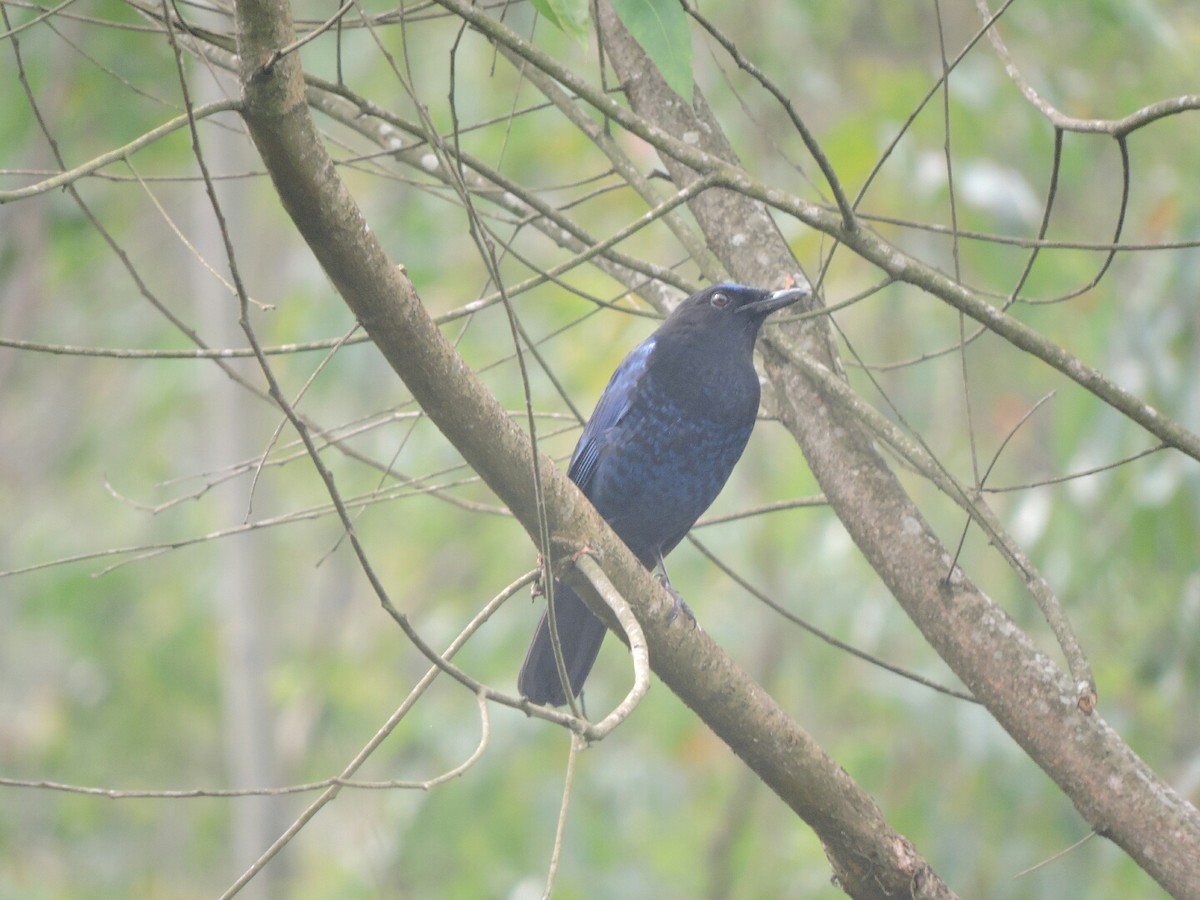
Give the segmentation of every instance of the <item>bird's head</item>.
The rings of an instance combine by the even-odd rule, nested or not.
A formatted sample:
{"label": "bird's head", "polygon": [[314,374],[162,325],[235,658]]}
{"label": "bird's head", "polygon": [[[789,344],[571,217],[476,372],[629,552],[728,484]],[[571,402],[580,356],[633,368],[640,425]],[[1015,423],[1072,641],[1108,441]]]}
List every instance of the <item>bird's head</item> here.
{"label": "bird's head", "polygon": [[755,337],[764,320],[773,312],[810,296],[812,290],[806,286],[774,291],[759,289],[731,283],[720,283],[693,294],[680,304],[668,319],[665,327],[673,325],[687,330],[702,329],[723,332],[743,332]]}

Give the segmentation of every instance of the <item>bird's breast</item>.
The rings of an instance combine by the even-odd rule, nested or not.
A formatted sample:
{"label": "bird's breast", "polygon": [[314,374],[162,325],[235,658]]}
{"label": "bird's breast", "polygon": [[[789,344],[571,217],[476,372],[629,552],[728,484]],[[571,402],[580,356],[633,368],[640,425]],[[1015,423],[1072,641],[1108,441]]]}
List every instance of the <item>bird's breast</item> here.
{"label": "bird's breast", "polygon": [[758,408],[757,380],[752,392],[741,391],[739,397],[689,395],[689,402],[679,402],[677,398],[646,384],[623,418],[602,436],[601,457],[588,494],[594,505],[628,545],[640,555],[679,540],[719,494],[747,443]]}

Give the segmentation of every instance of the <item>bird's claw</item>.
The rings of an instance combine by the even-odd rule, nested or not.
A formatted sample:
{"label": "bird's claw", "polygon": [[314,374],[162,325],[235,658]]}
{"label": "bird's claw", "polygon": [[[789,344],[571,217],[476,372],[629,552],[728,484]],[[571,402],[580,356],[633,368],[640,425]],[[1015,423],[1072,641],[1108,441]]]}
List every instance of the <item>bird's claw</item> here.
{"label": "bird's claw", "polygon": [[531,599],[535,600],[540,597],[545,595],[544,574],[545,576],[544,556],[539,552],[536,565],[537,573],[531,586]]}
{"label": "bird's claw", "polygon": [[681,613],[685,615],[687,620],[695,627],[697,625],[695,615],[679,593],[673,587],[665,578],[662,582],[664,587],[672,598],[673,602],[673,606],[667,621],[668,625],[672,625]]}
{"label": "bird's claw", "polygon": [[[536,566],[538,573],[531,587],[531,595],[533,599],[546,595],[546,577],[547,573],[546,558],[544,554],[538,553]],[[571,552],[567,560],[567,564],[574,565],[582,556],[594,554],[588,545],[582,545]]]}

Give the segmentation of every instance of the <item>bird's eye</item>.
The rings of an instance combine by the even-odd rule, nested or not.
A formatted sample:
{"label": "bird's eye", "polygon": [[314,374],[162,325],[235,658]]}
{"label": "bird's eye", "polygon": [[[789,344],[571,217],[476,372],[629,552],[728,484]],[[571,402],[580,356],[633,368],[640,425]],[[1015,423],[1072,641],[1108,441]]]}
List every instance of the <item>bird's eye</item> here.
{"label": "bird's eye", "polygon": [[730,302],[730,297],[726,294],[721,292],[717,292],[712,295],[710,302],[715,309],[723,309],[729,306]]}

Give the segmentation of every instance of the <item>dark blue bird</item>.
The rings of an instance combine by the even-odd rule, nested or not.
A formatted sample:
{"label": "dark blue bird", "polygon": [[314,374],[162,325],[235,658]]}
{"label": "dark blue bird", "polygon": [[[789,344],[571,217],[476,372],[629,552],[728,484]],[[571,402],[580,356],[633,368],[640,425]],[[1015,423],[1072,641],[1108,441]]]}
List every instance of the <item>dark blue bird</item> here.
{"label": "dark blue bird", "polygon": [[[681,540],[721,491],[751,434],[759,406],[760,383],[753,365],[753,348],[761,326],[769,314],[809,295],[807,287],[771,292],[733,284],[719,284],[696,293],[680,304],[655,333],[631,351],[616,369],[575,449],[567,474],[647,569],[656,567],[669,589],[663,559]],[[572,589],[559,583],[554,590],[555,619],[572,695],[577,695],[593,665],[606,629]],[[520,694],[537,704],[562,705],[568,701],[554,658],[548,616],[543,614],[518,679]]]}

